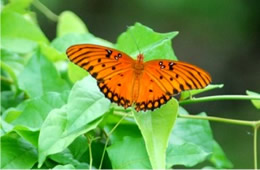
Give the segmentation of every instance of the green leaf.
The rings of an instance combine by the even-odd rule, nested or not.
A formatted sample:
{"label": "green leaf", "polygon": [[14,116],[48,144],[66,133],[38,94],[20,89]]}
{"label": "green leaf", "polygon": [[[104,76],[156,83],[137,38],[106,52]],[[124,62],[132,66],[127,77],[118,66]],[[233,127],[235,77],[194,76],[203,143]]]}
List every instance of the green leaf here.
{"label": "green leaf", "polygon": [[40,29],[37,25],[31,21],[27,19],[22,15],[18,13],[6,11],[1,13],[2,26],[1,29],[1,42],[2,48],[8,49],[15,52],[27,52],[30,50],[34,49],[36,45],[36,43],[43,42],[48,43],[48,40]]}
{"label": "green leaf", "polygon": [[39,166],[41,166],[43,162],[48,155],[60,152],[73,142],[77,137],[95,128],[102,120],[102,115],[109,109],[110,103],[99,90],[96,84],[96,80],[89,76],[82,80],[77,82],[74,86],[69,96],[68,100],[68,104],[59,109],[52,110],[47,117],[41,128],[39,139]]}
{"label": "green leaf", "polygon": [[225,85],[221,84],[211,84],[206,87],[202,89],[191,90],[182,92],[181,95],[180,100],[183,100],[195,95],[201,93],[211,90],[219,88],[221,88]]}
{"label": "green leaf", "polygon": [[68,65],[68,75],[71,81],[74,83],[77,81],[82,79],[88,75],[88,72],[82,68],[78,66],[73,63],[70,62]]}
{"label": "green leaf", "polygon": [[36,148],[32,146],[32,145],[21,138],[14,134],[9,134],[2,137],[1,138],[1,163],[0,167],[4,169],[29,169],[33,167],[33,166],[37,161],[37,153]]}
{"label": "green leaf", "polygon": [[57,170],[62,169],[75,169],[75,167],[74,166],[70,164],[65,164],[67,165],[58,165],[53,168],[54,169],[59,169]]}
{"label": "green leaf", "polygon": [[21,104],[17,109],[21,108],[20,110],[22,111],[18,118],[11,123],[14,125],[22,125],[28,127],[28,128],[39,129],[47,116],[51,110],[55,109],[53,108],[58,108],[62,106],[66,103],[66,97],[64,100],[64,96],[62,94],[55,92],[49,92],[43,95],[43,96],[30,99]]}
{"label": "green leaf", "polygon": [[69,33],[79,33],[81,34],[86,33],[88,32],[87,28],[82,20],[74,13],[70,11],[65,11],[60,14],[57,27],[57,37],[61,37]]}
{"label": "green leaf", "polygon": [[110,159],[112,164],[113,169],[150,169],[152,168],[145,148],[144,141],[141,137],[139,138],[134,138],[126,136],[127,137],[124,137],[122,141],[119,141],[108,147],[107,150]]}
{"label": "green leaf", "polygon": [[168,59],[177,60],[177,59],[173,51],[171,43],[171,39],[175,37],[178,33],[178,32],[163,33],[159,33],[155,32],[151,29],[139,23],[136,23],[135,25],[128,28],[128,30],[120,35],[117,41],[116,48],[128,54],[133,57],[136,57],[139,53],[138,47],[139,48],[141,53],[143,53],[145,57],[144,60],[146,61],[156,59]]}
{"label": "green leaf", "polygon": [[231,162],[226,156],[224,152],[220,146],[217,142],[214,142],[213,147],[213,154],[211,155],[210,160],[216,167],[217,168],[221,169],[228,168],[228,169],[233,168],[233,164]]}
{"label": "green leaf", "polygon": [[171,139],[171,141],[175,140],[176,141],[180,141],[178,142],[168,144],[170,145],[167,150],[167,168],[171,168],[174,165],[184,165],[188,167],[191,167],[195,165],[200,162],[204,161],[210,154],[211,153],[206,152],[199,146],[195,144],[183,141],[180,138],[176,137],[173,139]]}
{"label": "green leaf", "polygon": [[[178,118],[176,122],[170,138],[169,146],[167,149],[167,167],[172,167],[170,166],[176,165],[193,166],[207,159],[209,155],[213,152],[213,147],[214,141],[208,120],[196,120],[192,119]],[[180,107],[179,113],[184,114],[185,110]],[[198,115],[206,115],[204,112]],[[181,152],[183,154],[177,154]],[[176,149],[176,154],[175,152]]]}
{"label": "green leaf", "polygon": [[[251,100],[251,101],[256,108],[259,109],[260,109],[260,100]],[[260,94],[260,93],[258,93],[251,91],[247,90],[246,93],[250,96],[258,96],[259,98]]]}
{"label": "green leaf", "polygon": [[84,34],[74,33],[70,33],[65,35],[61,37],[59,37],[57,38],[52,41],[51,45],[59,51],[63,53],[65,53],[67,48],[71,46],[72,45],[79,44],[83,44],[87,43],[94,44],[104,45],[105,46],[111,47],[115,46],[111,43],[105,40],[98,38],[93,35],[89,33]]}
{"label": "green leaf", "polygon": [[171,132],[177,116],[178,106],[178,102],[174,99],[172,99],[164,105],[159,109],[154,110],[156,111],[138,112],[134,113],[135,118],[138,126],[141,131],[142,135],[144,139],[149,158],[153,168],[156,169],[161,168],[165,168],[166,166],[166,150]]}
{"label": "green leaf", "polygon": [[62,92],[70,89],[68,85],[64,80],[60,78],[56,69],[53,64],[42,55],[37,52],[29,61],[25,68],[18,78],[18,82],[19,86],[22,90],[26,91],[30,97],[34,97],[41,96],[45,93],[50,92]]}
{"label": "green leaf", "polygon": [[88,142],[85,136],[84,135],[80,135],[82,136],[77,137],[69,147],[68,147],[72,154],[75,159],[79,160],[80,158],[84,153],[85,152],[87,151],[88,147],[87,142],[88,144]]}
{"label": "green leaf", "polygon": [[29,12],[27,11],[29,8],[29,7],[31,4],[33,0],[9,0],[9,3],[5,6],[3,10],[6,11],[13,11],[21,13]]}
{"label": "green leaf", "polygon": [[44,43],[40,43],[40,45],[41,53],[49,59],[49,60],[54,62],[67,59],[66,54],[59,51],[53,47],[48,44]]}

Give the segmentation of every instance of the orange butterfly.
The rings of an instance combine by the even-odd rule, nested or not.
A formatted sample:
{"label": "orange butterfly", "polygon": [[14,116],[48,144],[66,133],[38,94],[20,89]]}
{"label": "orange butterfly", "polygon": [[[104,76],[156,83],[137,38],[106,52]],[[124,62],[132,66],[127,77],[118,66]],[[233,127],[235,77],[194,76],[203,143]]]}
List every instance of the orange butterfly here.
{"label": "orange butterfly", "polygon": [[97,81],[100,89],[108,99],[126,108],[135,104],[135,109],[138,111],[147,109],[152,110],[159,107],[164,104],[173,96],[185,90],[205,88],[211,81],[211,77],[207,72],[196,66],[183,62],[178,61],[161,59],[148,61],[149,62],[143,62],[144,57],[141,53],[137,56],[137,60],[132,59],[131,57],[124,53],[115,49],[93,44],[81,44],[77,45],[74,45],[68,48],[66,52],[67,55],[71,61],[88,71]]}

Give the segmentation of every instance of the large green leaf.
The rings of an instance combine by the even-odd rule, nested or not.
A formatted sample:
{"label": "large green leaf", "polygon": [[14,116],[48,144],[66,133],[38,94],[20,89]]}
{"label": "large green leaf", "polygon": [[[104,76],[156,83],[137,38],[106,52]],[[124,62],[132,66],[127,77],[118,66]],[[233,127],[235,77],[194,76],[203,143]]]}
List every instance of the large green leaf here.
{"label": "large green leaf", "polygon": [[139,53],[140,48],[140,52],[144,54],[145,58],[143,59],[146,61],[154,59],[168,59],[177,60],[172,48],[171,39],[175,37],[178,33],[178,32],[163,33],[159,33],[155,32],[151,29],[139,23],[136,23],[135,25],[128,28],[128,30],[120,35],[117,41],[116,48],[132,56],[132,57],[136,57]]}
{"label": "large green leaf", "polygon": [[126,136],[122,140],[115,143],[109,147],[107,149],[108,154],[112,164],[113,169],[151,169],[151,165],[148,158],[146,149],[145,148],[144,141],[141,137],[137,138],[134,138]]}
{"label": "large green leaf", "polygon": [[40,129],[41,126],[47,116],[52,109],[61,107],[62,106],[66,103],[66,96],[65,98],[62,94],[55,92],[48,92],[42,96],[27,100],[19,106],[17,107],[22,111],[18,118],[11,123],[14,125],[21,125],[25,126],[29,128]]}
{"label": "large green leaf", "polygon": [[102,115],[109,109],[110,103],[99,90],[96,84],[96,82],[92,77],[88,76],[88,77],[76,83],[73,88],[68,99],[68,104],[59,109],[52,110],[47,117],[41,128],[39,139],[39,166],[41,166],[43,162],[48,155],[57,153],[62,151],[69,145],[79,136],[95,128],[102,120]]}
{"label": "large green leaf", "polygon": [[151,164],[154,169],[163,168],[167,167],[166,166],[166,150],[171,132],[177,116],[178,106],[178,102],[174,99],[172,99],[164,105],[159,109],[154,110],[156,111],[138,112],[134,113],[135,118],[138,126],[140,129],[145,142],[146,147]]}
{"label": "large green leaf", "polygon": [[55,92],[62,92],[70,89],[68,85],[64,80],[60,78],[56,69],[52,63],[42,55],[38,52],[29,60],[29,61],[25,68],[18,78],[18,82],[19,86],[22,90],[26,91],[30,97],[34,97],[41,96],[45,93],[54,91]]}
{"label": "large green leaf", "polygon": [[60,14],[57,27],[57,37],[61,37],[69,33],[86,33],[88,32],[87,28],[84,23],[77,15],[70,11],[65,11]]}
{"label": "large green leaf", "polygon": [[[170,167],[174,165],[184,165],[189,167],[193,166],[207,159],[210,154],[212,154],[214,141],[209,123],[207,120],[196,120],[192,119],[178,118],[176,122],[170,138],[169,146],[167,150],[167,167]],[[206,115],[204,112],[199,115]],[[181,108],[178,112],[183,112]]]}
{"label": "large green leaf", "polygon": [[1,20],[2,24],[1,31],[1,44],[3,48],[11,50],[11,51],[23,53],[31,51],[36,47],[37,43],[41,42],[48,43],[48,40],[38,26],[32,21],[27,19],[22,15],[18,13],[10,11],[3,11],[1,14]]}
{"label": "large green leaf", "polygon": [[14,134],[9,134],[2,137],[1,138],[1,163],[0,167],[4,169],[29,169],[33,167],[33,166],[37,161],[37,152],[35,147],[34,147],[23,139],[19,137],[16,134],[12,133]]}
{"label": "large green leaf", "polygon": [[[260,100],[251,100],[251,101],[256,108],[259,109],[260,109]],[[260,94],[252,91],[247,90],[246,93],[250,96],[258,96],[259,98]]]}

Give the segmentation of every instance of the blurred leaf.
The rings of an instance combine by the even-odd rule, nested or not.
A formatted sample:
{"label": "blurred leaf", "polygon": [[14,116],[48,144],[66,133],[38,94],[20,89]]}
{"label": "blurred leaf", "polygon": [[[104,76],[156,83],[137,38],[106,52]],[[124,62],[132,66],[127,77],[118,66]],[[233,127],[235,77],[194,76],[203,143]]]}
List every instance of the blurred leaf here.
{"label": "blurred leaf", "polygon": [[53,168],[54,169],[75,169],[75,167],[74,166],[70,164],[65,164],[67,165],[58,165]]}
{"label": "blurred leaf", "polygon": [[68,65],[68,75],[71,81],[74,83],[77,81],[82,79],[88,75],[88,72],[82,68],[78,66],[73,63],[70,62]]}
{"label": "blurred leaf", "polygon": [[167,167],[166,166],[166,150],[168,143],[169,138],[177,116],[178,106],[178,102],[174,99],[172,99],[164,105],[159,109],[154,110],[156,111],[138,112],[134,113],[135,118],[138,126],[140,129],[145,142],[146,147],[151,164],[154,169],[163,168]]}
{"label": "blurred leaf", "polygon": [[47,117],[41,128],[39,140],[39,166],[41,166],[46,157],[51,154],[57,153],[65,149],[69,145],[79,136],[95,128],[102,120],[102,116],[109,108],[110,103],[99,90],[96,84],[96,82],[92,77],[88,76],[88,77],[76,83],[71,91],[70,95],[68,99],[68,104],[59,109],[52,110]]}
{"label": "blurred leaf", "polygon": [[50,61],[48,60],[42,55],[37,52],[29,61],[22,73],[20,75],[18,79],[19,88],[27,92],[30,97],[34,97],[41,96],[45,93],[50,92],[62,92],[70,89],[68,85],[64,80],[60,78],[56,69]]}
{"label": "blurred leaf", "polygon": [[[260,100],[251,100],[251,101],[256,108],[259,109],[260,109]],[[259,97],[260,95],[260,94],[252,91],[247,90],[246,93],[250,96],[255,96]]]}
{"label": "blurred leaf", "polygon": [[221,88],[225,85],[221,84],[211,84],[206,87],[202,89],[191,90],[187,91],[181,92],[181,95],[180,100],[183,100],[195,95],[201,93],[211,90],[219,88]]}
{"label": "blurred leaf", "polygon": [[150,169],[152,168],[145,148],[144,142],[142,138],[134,138],[126,136],[127,137],[124,137],[122,141],[119,141],[108,147],[107,150],[110,160],[111,160],[113,169]]}
{"label": "blurred leaf", "polygon": [[31,4],[33,0],[9,0],[9,3],[5,5],[4,9],[2,10],[7,11],[13,11],[17,12],[22,13],[28,12],[29,7]]}
{"label": "blurred leaf", "polygon": [[21,138],[20,138],[15,135],[9,134],[2,137],[1,138],[1,165],[0,167],[4,169],[29,169],[33,167],[33,166],[37,161],[37,153],[36,148],[32,146],[32,145]]}
{"label": "blurred leaf", "polygon": [[[19,94],[16,95],[14,91],[1,91],[1,103],[2,109],[1,107],[1,112],[6,112],[9,108],[14,107],[15,107],[24,100],[24,95],[23,93]],[[1,82],[2,84],[0,85],[3,85],[3,83]]]}
{"label": "blurred leaf", "polygon": [[48,44],[44,43],[40,43],[40,45],[41,53],[49,59],[49,60],[54,62],[67,59],[66,54],[59,51],[53,47]]}
{"label": "blurred leaf", "polygon": [[[209,124],[208,120],[196,120],[192,119],[178,118],[176,122],[170,138],[169,145],[167,149],[167,167],[172,167],[170,166],[176,165],[193,166],[207,159],[207,158],[213,151],[213,147],[214,141],[211,130]],[[182,113],[183,115],[186,111],[182,109]],[[206,115],[204,112],[198,115]],[[180,155],[177,153],[182,153]],[[176,154],[175,152],[176,149]]]}
{"label": "blurred leaf", "polygon": [[[173,51],[171,43],[171,39],[175,37],[178,33],[179,32],[162,33],[158,33],[153,31],[152,29],[145,26],[139,23],[136,23],[135,25],[128,28],[128,30],[120,35],[117,41],[116,48],[126,53],[135,58],[141,51],[141,53],[143,53],[145,57],[144,60],[146,61],[156,59],[168,59],[177,60],[177,59]],[[138,47],[140,50],[140,52],[139,52]]]}
{"label": "blurred leaf", "polygon": [[37,25],[31,21],[27,19],[22,15],[18,13],[7,11],[9,12],[2,12],[1,15],[2,24],[1,31],[1,42],[2,48],[8,49],[15,52],[27,52],[35,48],[37,42],[43,42],[48,43],[48,40],[40,29]]}
{"label": "blurred leaf", "polygon": [[59,37],[57,38],[52,41],[51,45],[59,51],[63,53],[65,53],[67,48],[71,46],[71,45],[80,44],[86,44],[84,43],[94,44],[105,45],[103,46],[113,47],[113,44],[107,41],[100,38],[98,38],[93,35],[89,33],[84,34],[74,33],[70,33],[65,35],[61,37]]}
{"label": "blurred leaf", "polygon": [[57,37],[61,37],[69,33],[79,33],[81,34],[86,33],[88,32],[87,28],[82,20],[74,13],[70,11],[65,11],[60,14],[58,23],[57,28]]}
{"label": "blurred leaf", "polygon": [[214,167],[221,169],[226,168],[230,169],[233,168],[233,164],[231,162],[226,156],[224,152],[218,143],[214,141],[213,146],[213,153],[210,158],[209,160],[216,166]]}
{"label": "blurred leaf", "polygon": [[14,125],[22,125],[28,127],[28,128],[39,129],[47,116],[51,110],[55,108],[59,108],[65,104],[66,102],[66,96],[65,98],[62,94],[55,92],[49,92],[43,95],[44,96],[34,98],[24,101],[18,108],[18,110],[20,106],[21,110],[22,111],[18,118],[11,123]]}

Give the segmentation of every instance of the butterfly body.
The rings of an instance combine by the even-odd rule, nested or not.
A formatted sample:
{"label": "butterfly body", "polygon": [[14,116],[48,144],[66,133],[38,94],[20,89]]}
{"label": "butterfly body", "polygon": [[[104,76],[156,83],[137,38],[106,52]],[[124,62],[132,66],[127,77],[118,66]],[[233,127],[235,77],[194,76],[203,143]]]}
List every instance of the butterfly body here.
{"label": "butterfly body", "polygon": [[71,61],[88,71],[93,77],[97,79],[98,86],[108,99],[126,108],[135,105],[135,109],[138,111],[143,110],[152,110],[159,107],[167,102],[173,96],[185,90],[205,88],[211,81],[211,77],[207,72],[196,66],[183,62],[171,60],[160,59],[144,62],[144,57],[141,53],[137,56],[137,60],[135,60],[123,52],[110,48],[102,46],[90,44],[83,44],[79,45],[75,45],[68,48],[66,53]]}

